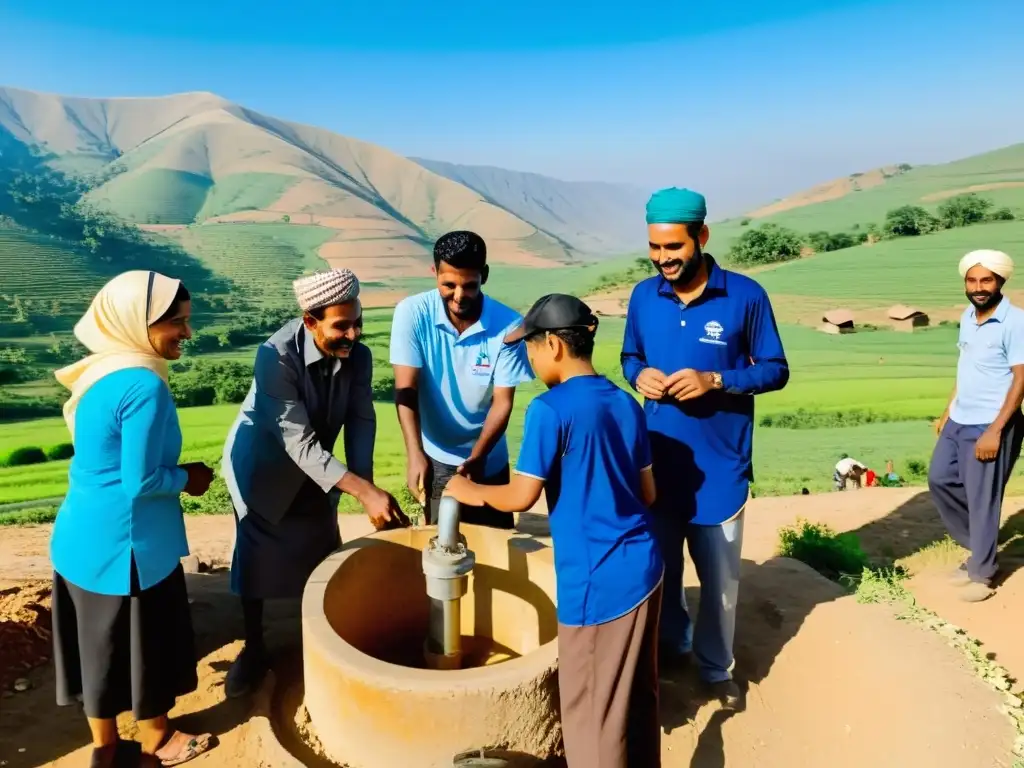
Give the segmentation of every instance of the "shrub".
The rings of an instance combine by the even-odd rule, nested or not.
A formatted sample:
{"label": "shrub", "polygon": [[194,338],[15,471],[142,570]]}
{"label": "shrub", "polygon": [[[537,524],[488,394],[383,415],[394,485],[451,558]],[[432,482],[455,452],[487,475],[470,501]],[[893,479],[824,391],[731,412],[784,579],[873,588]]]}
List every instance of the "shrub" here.
{"label": "shrub", "polygon": [[904,237],[924,235],[937,230],[940,226],[940,221],[922,207],[909,205],[891,210],[886,214],[886,218],[882,228],[885,235],[891,237]]}
{"label": "shrub", "polygon": [[1012,221],[1016,218],[1014,213],[1009,207],[1003,207],[992,212],[987,218],[991,221]]}
{"label": "shrub", "polygon": [[796,526],[783,527],[779,533],[779,555],[799,560],[828,578],[837,581],[844,577],[859,577],[868,564],[868,559],[861,547],[857,536],[851,533],[836,533],[826,525],[800,520]]}
{"label": "shrub", "polygon": [[782,262],[799,258],[803,245],[801,236],[794,231],[769,222],[760,227],[746,231],[735,242],[729,254],[729,259],[736,264],[745,265],[756,265]]}
{"label": "shrub", "polygon": [[28,446],[15,449],[9,453],[0,462],[0,466],[10,467],[23,466],[45,463],[48,459],[45,453],[41,448],[34,446]]}
{"label": "shrub", "polygon": [[216,477],[205,495],[197,497],[182,494],[181,499],[181,505],[184,513],[190,515],[233,514],[233,505],[225,482],[222,477]]}
{"label": "shrub", "polygon": [[74,455],[74,446],[70,443],[61,443],[45,449],[46,458],[51,461],[59,461],[72,459]]}
{"label": "shrub", "polygon": [[990,200],[971,193],[954,196],[938,207],[939,218],[944,228],[955,228],[969,226],[984,221],[987,213],[994,203]]}
{"label": "shrub", "polygon": [[931,417],[924,418],[876,412],[869,410],[854,409],[847,411],[811,411],[801,408],[793,412],[782,412],[763,416],[759,421],[759,426],[767,428],[798,429],[814,429],[844,427],[875,423],[890,423],[910,421],[931,420]]}

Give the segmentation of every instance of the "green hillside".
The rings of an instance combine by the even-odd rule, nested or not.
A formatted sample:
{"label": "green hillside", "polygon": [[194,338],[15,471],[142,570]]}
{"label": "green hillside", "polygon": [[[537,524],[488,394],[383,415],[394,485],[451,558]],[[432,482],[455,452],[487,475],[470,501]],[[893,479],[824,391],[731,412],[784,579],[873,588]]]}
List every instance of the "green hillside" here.
{"label": "green hillside", "polygon": [[926,308],[964,304],[963,285],[957,270],[958,261],[966,253],[977,248],[996,248],[1024,259],[1024,220],[976,225],[917,237],[901,238],[813,256],[786,263],[757,273],[756,278],[772,295],[833,299],[837,302],[867,303],[871,306],[904,303]]}
{"label": "green hillside", "polygon": [[219,275],[229,280],[246,298],[261,306],[292,305],[291,281],[304,273],[327,266],[316,254],[316,250],[333,236],[333,231],[317,226],[282,224],[247,224],[225,223],[196,226],[168,235]]}
{"label": "green hillside", "polygon": [[[947,196],[974,191],[993,202],[995,208],[1007,207],[1019,214],[1024,214],[1024,143],[945,164],[921,166],[889,179],[881,185],[848,194],[841,198],[790,209],[770,216],[751,220],[747,226],[752,227],[771,222],[805,233],[817,231],[839,232],[865,228],[872,223],[881,223],[889,210],[905,205],[919,205],[934,212]],[[712,224],[713,238],[709,248],[723,254],[744,228],[741,224],[744,216]]]}
{"label": "green hillside", "polygon": [[79,313],[85,309],[95,292],[111,277],[120,271],[115,265],[97,264],[88,252],[67,242],[36,233],[0,227],[0,261],[3,265],[3,275],[0,281],[0,324],[7,325],[15,322],[15,297],[30,312],[63,315]]}
{"label": "green hillside", "polygon": [[242,211],[266,209],[280,198],[289,188],[297,182],[297,178],[268,173],[238,173],[220,179],[210,188],[203,206],[196,215],[196,220],[201,222],[207,219]]}
{"label": "green hillside", "polygon": [[194,173],[164,169],[151,169],[117,176],[90,197],[97,204],[127,221],[137,224],[188,224],[193,222],[206,203],[207,196],[214,183],[208,178]]}

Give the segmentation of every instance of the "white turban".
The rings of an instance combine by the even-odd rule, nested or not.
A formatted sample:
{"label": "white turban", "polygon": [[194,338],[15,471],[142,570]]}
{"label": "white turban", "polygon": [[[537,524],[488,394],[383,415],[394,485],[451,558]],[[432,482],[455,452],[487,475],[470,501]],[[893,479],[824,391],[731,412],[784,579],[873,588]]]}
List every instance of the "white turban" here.
{"label": "white turban", "polygon": [[351,270],[342,268],[316,273],[293,281],[293,289],[300,308],[306,312],[329,306],[350,302],[358,298],[360,287],[358,279]]}
{"label": "white turban", "polygon": [[962,277],[966,277],[967,272],[975,266],[982,266],[1005,280],[1009,280],[1014,270],[1014,265],[1010,256],[1002,251],[983,249],[973,251],[965,255],[959,262],[959,272]]}

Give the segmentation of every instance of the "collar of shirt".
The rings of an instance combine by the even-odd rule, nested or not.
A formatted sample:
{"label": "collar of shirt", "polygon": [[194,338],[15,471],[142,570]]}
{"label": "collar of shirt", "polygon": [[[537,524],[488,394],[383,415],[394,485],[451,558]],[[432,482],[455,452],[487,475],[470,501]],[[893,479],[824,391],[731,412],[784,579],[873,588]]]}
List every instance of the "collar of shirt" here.
{"label": "collar of shirt", "polygon": [[327,372],[334,374],[340,369],[342,362],[340,358],[333,357],[329,359],[323,354],[316,344],[313,336],[304,325],[300,325],[300,332],[304,337],[302,344],[303,352],[303,362],[307,368],[312,368],[318,364],[322,364],[320,367]]}
{"label": "collar of shirt", "polygon": [[[981,325],[991,322],[1004,322],[1009,311],[1011,303],[1006,296],[1003,296],[996,308],[990,317],[985,320]],[[977,311],[972,303],[967,310],[967,317],[977,326]]]}
{"label": "collar of shirt", "polygon": [[432,306],[433,322],[436,327],[455,336],[460,341],[486,331],[489,326],[491,318],[490,305],[490,299],[484,294],[480,317],[476,322],[460,334],[451,322],[439,291],[435,291]]}
{"label": "collar of shirt", "polygon": [[[707,282],[702,293],[686,306],[694,306],[717,296],[728,296],[726,272],[718,267],[713,257],[705,252],[704,258],[708,274]],[[659,296],[668,297],[682,304],[671,285],[664,277],[659,275],[657,292]]]}

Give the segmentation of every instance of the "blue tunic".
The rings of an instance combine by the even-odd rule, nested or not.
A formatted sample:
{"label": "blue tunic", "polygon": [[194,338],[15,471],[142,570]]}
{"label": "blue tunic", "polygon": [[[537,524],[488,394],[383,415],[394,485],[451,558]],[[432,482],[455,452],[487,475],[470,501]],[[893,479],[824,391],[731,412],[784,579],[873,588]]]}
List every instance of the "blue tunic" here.
{"label": "blue tunic", "polygon": [[99,380],[83,395],[77,407],[75,453],[70,465],[68,493],[55,521],[51,542],[51,557],[55,570],[70,583],[92,592],[109,595],[130,595],[131,563],[134,554],[141,589],[152,587],[168,576],[189,552],[179,496],[187,483],[187,473],[177,466],[183,442],[174,402],[166,383],[152,371],[136,368],[115,372]]}

